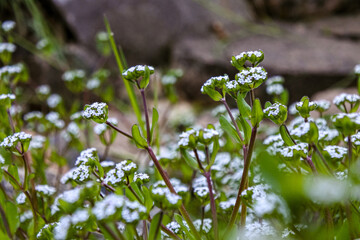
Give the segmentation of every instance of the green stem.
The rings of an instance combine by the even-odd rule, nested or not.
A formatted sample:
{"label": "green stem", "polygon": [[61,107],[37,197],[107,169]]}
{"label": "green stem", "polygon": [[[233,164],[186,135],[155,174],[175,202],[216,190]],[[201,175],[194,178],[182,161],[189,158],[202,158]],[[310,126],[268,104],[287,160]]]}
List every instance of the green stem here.
{"label": "green stem", "polygon": [[240,206],[241,199],[241,195],[244,190],[245,189],[249,171],[251,159],[254,148],[257,131],[257,126],[253,127],[251,136],[248,150],[246,156],[244,167],[239,189],[237,196],[236,202],[233,210],[231,216],[230,220],[227,227],[227,231],[225,232],[230,232],[235,222]]}
{"label": "green stem", "polygon": [[241,141],[242,143],[244,140],[242,136],[239,128],[232,113],[231,114],[231,110],[226,101],[225,98],[222,98],[220,101],[223,103],[228,113],[235,128],[238,134]]}
{"label": "green stem", "polygon": [[148,112],[146,100],[145,94],[145,90],[144,89],[140,89],[141,94],[143,103],[144,110],[146,123],[147,140],[148,145],[150,145],[152,135],[151,137],[150,135],[150,125]]}
{"label": "green stem", "polygon": [[204,172],[204,175],[207,181],[207,183],[209,190],[210,204],[212,215],[213,224],[214,234],[214,239],[217,240],[219,239],[218,225],[216,208],[215,199],[213,192],[211,177],[210,170],[208,172]]}
{"label": "green stem", "polygon": [[4,210],[1,205],[0,203],[0,214],[3,221],[4,226],[6,230],[7,234],[9,237],[9,239],[13,239],[10,228],[8,221],[6,217],[6,214]]}
{"label": "green stem", "polygon": [[[151,147],[149,146],[145,148],[150,156],[157,169],[162,177],[166,185],[171,192],[177,194],[172,184],[171,183],[169,178],[167,174],[162,167],[159,162]],[[194,225],[190,217],[190,216],[185,208],[186,207],[182,204],[179,208],[179,210],[181,214],[184,218],[187,223],[188,224],[191,231],[194,235],[196,239],[201,239],[199,234]]]}
{"label": "green stem", "polygon": [[332,176],[335,176],[332,170],[326,161],[324,157],[319,150],[315,143],[313,143],[312,146],[321,159],[328,171]]}
{"label": "green stem", "polygon": [[160,213],[160,219],[157,226],[156,227],[154,239],[157,239],[157,236],[159,232],[163,217],[164,214],[162,210]]}
{"label": "green stem", "polygon": [[352,144],[351,137],[350,135],[347,137],[348,139],[347,143],[348,147],[347,145],[348,149],[348,160],[349,174],[350,176],[350,172],[352,160]]}
{"label": "green stem", "polygon": [[132,140],[133,138],[131,135],[124,132],[112,124],[110,122],[106,121],[106,124],[112,128],[116,131],[123,135]]}
{"label": "green stem", "polygon": [[[104,223],[100,223],[100,224],[111,236],[113,240],[125,240],[124,236],[122,236],[121,232],[119,236],[119,237],[113,232],[111,228]],[[115,227],[116,229],[116,226]]]}

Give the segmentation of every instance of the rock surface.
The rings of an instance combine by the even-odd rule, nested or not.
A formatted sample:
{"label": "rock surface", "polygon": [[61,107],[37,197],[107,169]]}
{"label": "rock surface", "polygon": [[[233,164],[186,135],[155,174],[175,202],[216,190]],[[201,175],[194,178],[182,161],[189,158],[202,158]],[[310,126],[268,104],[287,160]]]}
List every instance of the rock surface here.
{"label": "rock surface", "polygon": [[[158,0],[149,1],[145,0],[108,0],[104,1],[82,0],[52,0],[60,10],[82,44],[86,46],[88,50],[94,52],[95,34],[104,28],[103,14],[108,18],[113,30],[117,42],[121,44],[127,57],[129,65],[140,64],[148,64],[156,66],[163,66],[182,67],[185,71],[185,75],[179,85],[179,90],[188,98],[197,99],[201,97],[199,90],[203,82],[212,76],[225,73],[233,76],[235,70],[229,63],[230,57],[243,51],[261,49],[265,52],[264,66],[271,75],[279,74],[285,76],[291,95],[291,100],[297,100],[304,94],[310,95],[317,91],[328,87],[340,80],[349,77],[355,64],[360,63],[360,27],[358,23],[360,19],[360,14],[322,18],[311,21],[295,22],[275,22],[263,25],[255,24],[252,20],[256,18],[252,8],[246,0],[237,1],[233,0],[220,1],[186,0],[181,1],[171,0],[164,1]],[[314,6],[313,14],[319,13],[320,9]],[[338,1],[340,5],[348,0]],[[329,13],[337,12],[329,8]],[[252,23],[243,25],[247,20]],[[283,3],[290,0],[276,2]],[[280,11],[283,6],[278,5]]]}

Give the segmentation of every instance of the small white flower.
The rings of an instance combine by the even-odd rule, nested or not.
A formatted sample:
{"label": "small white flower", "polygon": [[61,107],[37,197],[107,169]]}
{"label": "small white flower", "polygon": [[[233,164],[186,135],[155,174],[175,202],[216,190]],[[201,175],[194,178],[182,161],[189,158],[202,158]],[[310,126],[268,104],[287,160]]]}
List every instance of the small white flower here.
{"label": "small white flower", "polygon": [[350,94],[342,93],[334,98],[333,103],[337,106],[339,106],[345,103],[346,102],[353,104],[354,104],[360,101],[360,96],[356,94]]}
{"label": "small white flower", "polygon": [[50,86],[45,84],[43,85],[41,85],[37,87],[35,91],[36,91],[36,93],[44,95],[49,95],[51,91],[50,88]]}
{"label": "small white flower", "polygon": [[358,65],[355,65],[354,70],[355,75],[356,74],[360,74],[360,64],[356,64]]}
{"label": "small white flower", "polygon": [[46,143],[46,138],[44,136],[38,135],[36,135],[32,137],[32,141],[30,142],[29,149],[42,149],[44,146],[45,141]]}
{"label": "small white flower", "polygon": [[99,79],[97,78],[93,78],[89,80],[86,84],[86,88],[90,90],[91,90],[95,89],[99,87],[101,83]]}
{"label": "small white flower", "polygon": [[56,191],[57,190],[53,187],[46,185],[37,185],[35,188],[35,189],[37,192],[41,192],[43,194],[47,196],[52,196]]}
{"label": "small white flower", "polygon": [[24,204],[26,200],[26,195],[24,193],[20,193],[16,199],[16,202],[19,204]]}
{"label": "small white flower", "polygon": [[16,24],[14,21],[10,20],[7,20],[3,22],[1,26],[4,31],[7,32],[8,32],[14,29]]}
{"label": "small white flower", "polygon": [[53,94],[49,96],[47,100],[47,103],[50,108],[56,108],[62,101],[62,99],[60,95],[58,94]]}
{"label": "small white flower", "polygon": [[10,43],[0,43],[0,53],[6,52],[10,52],[11,53],[15,52],[16,48],[16,46],[14,44]]}
{"label": "small white flower", "polygon": [[77,78],[84,78],[85,76],[85,71],[83,70],[69,70],[71,71],[67,71],[62,75],[62,79],[66,82],[71,82]]}
{"label": "small white flower", "polygon": [[341,159],[345,157],[348,151],[347,148],[342,147],[338,146],[327,146],[324,148],[324,152],[325,151],[329,154],[330,158],[335,159]]}

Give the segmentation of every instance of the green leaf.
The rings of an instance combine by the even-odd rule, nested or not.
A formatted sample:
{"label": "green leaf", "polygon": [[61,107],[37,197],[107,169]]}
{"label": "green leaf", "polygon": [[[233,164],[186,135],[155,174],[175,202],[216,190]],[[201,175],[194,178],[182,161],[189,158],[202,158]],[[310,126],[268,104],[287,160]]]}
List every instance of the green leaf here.
{"label": "green leaf", "polygon": [[153,133],[154,131],[158,126],[159,113],[158,112],[156,108],[154,106],[152,114],[152,123],[150,133],[150,141],[152,142],[153,137]]}
{"label": "green leaf", "polygon": [[143,204],[145,200],[143,195],[138,186],[136,183],[137,182],[132,182],[130,185],[134,191],[140,199],[142,204]]}
{"label": "green leaf", "polygon": [[241,115],[243,117],[246,119],[248,119],[250,117],[251,113],[251,108],[245,100],[241,93],[239,92],[237,95],[237,105]]}
{"label": "green leaf", "polygon": [[10,177],[8,178],[11,183],[15,189],[19,189],[18,184],[19,183],[20,185],[20,178],[19,180],[18,170],[17,166],[12,164],[8,168],[8,172],[16,179],[17,183],[16,183],[14,179]]}
{"label": "green leaf", "polygon": [[213,164],[215,160],[217,154],[220,148],[219,140],[220,139],[216,138],[213,143],[212,153],[211,153],[209,166],[206,168],[210,168]]}
{"label": "green leaf", "polygon": [[135,143],[138,148],[142,148],[143,149],[147,147],[148,147],[148,145],[146,139],[141,135],[139,127],[137,124],[134,124],[132,127],[132,135],[134,139]]}
{"label": "green leaf", "polygon": [[281,136],[286,145],[291,146],[295,145],[293,141],[292,140],[291,136],[289,135],[285,125],[281,125],[279,129]]}
{"label": "green leaf", "polygon": [[149,239],[155,240],[159,240],[161,239],[160,226],[162,219],[162,214],[164,213],[159,212],[153,217],[151,222],[149,234]]}
{"label": "green leaf", "polygon": [[217,91],[214,89],[208,87],[204,87],[204,90],[207,94],[209,96],[215,101],[220,101],[222,99],[222,95]]}
{"label": "green leaf", "polygon": [[20,224],[19,217],[16,205],[13,203],[9,201],[7,201],[5,207],[6,214],[9,225],[10,230],[12,234],[14,234],[19,226]]}
{"label": "green leaf", "polygon": [[144,77],[141,79],[140,84],[140,88],[144,89],[148,86],[150,78],[150,71],[148,67],[149,66],[145,66],[145,68]]}
{"label": "green leaf", "polygon": [[236,130],[232,124],[223,116],[220,116],[219,121],[222,129],[230,136],[236,141],[240,143],[241,143],[241,141],[238,135]]}
{"label": "green leaf", "polygon": [[258,126],[261,121],[262,121],[263,117],[263,112],[260,101],[257,97],[257,99],[255,99],[253,105],[251,115],[251,122],[253,127]]}
{"label": "green leaf", "polygon": [[181,228],[185,233],[185,234],[188,238],[192,240],[196,240],[194,236],[190,232],[188,228],[189,227],[186,227],[183,221],[183,220],[182,216],[176,213],[175,212],[174,217],[175,221],[181,226]]}
{"label": "green leaf", "polygon": [[190,167],[194,169],[198,169],[198,165],[196,159],[190,155],[186,149],[184,148],[180,148],[181,155],[184,157],[185,161]]}
{"label": "green leaf", "polygon": [[246,144],[248,144],[250,140],[251,136],[251,132],[252,130],[250,124],[241,116],[239,116],[238,121],[240,123],[242,130],[244,134],[244,140]]}
{"label": "green leaf", "polygon": [[142,190],[144,198],[144,205],[146,208],[148,213],[149,213],[153,206],[153,201],[151,197],[151,195],[149,190],[146,186],[142,186]]}
{"label": "green leaf", "polygon": [[25,183],[24,185],[24,189],[26,192],[29,188],[29,185],[32,179],[34,179],[36,177],[35,173],[31,173],[31,174],[27,176],[27,180],[26,178],[24,182]]}

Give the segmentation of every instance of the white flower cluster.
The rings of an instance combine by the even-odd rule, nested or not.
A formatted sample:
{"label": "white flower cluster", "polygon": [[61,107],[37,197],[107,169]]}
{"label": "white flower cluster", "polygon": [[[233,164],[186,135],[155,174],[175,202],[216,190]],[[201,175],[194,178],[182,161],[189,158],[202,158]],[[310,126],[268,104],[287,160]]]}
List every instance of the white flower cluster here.
{"label": "white flower cluster", "polygon": [[114,194],[108,194],[103,200],[96,202],[95,206],[93,207],[92,212],[95,216],[97,220],[102,220],[106,219],[115,215],[119,215],[124,222],[129,223],[135,223],[141,220],[142,216],[146,214],[146,208],[139,203],[134,201],[130,201],[121,196]]}
{"label": "white flower cluster", "polygon": [[33,112],[29,112],[24,115],[24,120],[27,121],[31,121],[41,119],[44,117],[43,113],[42,113],[39,111],[31,111]]}
{"label": "white flower cluster", "polygon": [[243,70],[239,73],[237,75],[237,80],[239,84],[243,85],[252,84],[259,81],[263,81],[265,80],[267,76],[267,72],[261,67],[251,67],[253,68]]}
{"label": "white flower cluster", "polygon": [[356,64],[358,65],[355,65],[354,70],[355,75],[356,74],[360,74],[360,64]]}
{"label": "white flower cluster", "polygon": [[52,196],[56,191],[57,190],[53,187],[46,185],[37,185],[35,188],[36,191],[44,195],[48,196]]}
{"label": "white flower cluster", "polygon": [[59,220],[59,221],[56,225],[53,230],[54,238],[56,240],[63,240],[67,239],[68,232],[71,226],[71,216],[67,215],[68,216],[62,216]]}
{"label": "white flower cluster", "polygon": [[301,123],[298,127],[291,130],[291,135],[295,136],[299,138],[300,138],[306,135],[310,130],[310,123],[308,122],[305,122]]}
{"label": "white flower cluster", "polygon": [[282,84],[271,84],[273,85],[268,85],[266,88],[266,93],[270,95],[279,95],[283,93],[284,92],[284,88]]}
{"label": "white flower cluster", "polygon": [[62,79],[66,82],[71,82],[77,78],[81,78],[80,79],[85,77],[85,71],[83,70],[69,70],[71,71],[67,71],[62,75]]}
{"label": "white flower cluster", "polygon": [[60,180],[61,183],[64,184],[71,180],[72,180],[80,182],[84,182],[90,179],[90,172],[89,167],[84,165],[81,165],[78,167],[70,169],[67,173],[66,172]]}
{"label": "white flower cluster", "polygon": [[358,125],[360,125],[360,114],[358,113],[338,113],[340,114],[333,115],[331,119],[334,124],[337,120],[341,120],[345,118],[346,117],[352,122]]}
{"label": "white flower cluster", "polygon": [[137,170],[137,165],[133,162],[129,160],[125,160],[121,162],[117,164],[116,164],[115,168],[110,170],[106,175],[104,182],[108,184],[115,185],[124,183],[126,180],[126,178],[124,178]]}
{"label": "white flower cluster", "polygon": [[170,181],[174,188],[176,192],[180,195],[186,194],[187,193],[189,189],[187,185],[183,184],[179,179],[175,178],[171,178]]}
{"label": "white flower cluster", "polygon": [[339,106],[345,103],[346,102],[351,103],[349,104],[354,104],[360,101],[360,96],[356,94],[350,94],[342,93],[334,98],[333,103],[337,106]]}
{"label": "white flower cluster", "polygon": [[6,52],[10,52],[11,53],[15,52],[16,48],[16,46],[14,44],[10,43],[0,43],[0,53]]}
{"label": "white flower cluster", "polygon": [[86,83],[86,87],[88,90],[92,90],[95,89],[99,87],[101,83],[99,79],[97,78],[92,78]]}
{"label": "white flower cluster", "polygon": [[44,146],[45,141],[46,143],[46,137],[40,135],[37,135],[33,136],[29,146],[29,149],[42,149]]}
{"label": "white flower cluster", "polygon": [[0,77],[6,76],[8,75],[12,76],[20,73],[23,71],[23,65],[21,64],[16,64],[14,65],[7,65],[0,68]]}
{"label": "white flower cluster", "polygon": [[179,137],[180,138],[178,142],[178,145],[183,147],[187,147],[189,143],[189,139],[190,135],[196,135],[196,130],[192,129],[189,130],[180,134]]}
{"label": "white flower cluster", "polygon": [[28,220],[32,219],[33,218],[33,214],[31,210],[29,210],[25,212],[21,215],[20,216],[20,222],[23,223]]}
{"label": "white flower cluster", "polygon": [[55,127],[59,129],[63,128],[65,124],[63,120],[60,119],[60,114],[57,112],[49,112],[45,117],[45,119]]}
{"label": "white flower cluster", "polygon": [[1,94],[0,97],[0,101],[5,100],[10,100],[11,101],[16,99],[14,98],[16,98],[14,94]]}
{"label": "white flower cluster", "polygon": [[60,210],[59,207],[60,205],[59,200],[65,201],[66,202],[72,204],[76,203],[80,198],[81,190],[84,188],[80,187],[78,187],[73,189],[65,191],[57,196],[54,201],[53,205],[51,207],[51,214],[53,215],[59,211]]}
{"label": "white flower cluster", "polygon": [[[146,66],[144,65],[137,65],[132,67],[131,67],[123,72],[122,74],[124,78],[130,77],[131,75],[135,74],[135,77],[138,73],[142,73],[145,72],[145,68]],[[149,70],[152,72],[154,71],[154,67],[150,66],[147,66]]]}
{"label": "white flower cluster", "polygon": [[43,236],[43,232],[45,232],[45,230],[50,229],[56,226],[57,224],[57,222],[55,222],[53,223],[45,224],[40,230],[36,236],[37,239],[42,239],[46,236]]}
{"label": "white flower cluster", "polygon": [[359,145],[360,147],[360,132],[357,133],[351,136],[351,140],[352,144],[358,147]]}
{"label": "white flower cluster", "polygon": [[283,148],[282,149],[279,153],[284,157],[289,158],[293,158],[297,153],[301,153],[305,155],[306,155],[308,151],[307,149],[308,145],[304,143],[299,143],[297,144],[292,146],[288,146]]}
{"label": "white flower cluster", "polygon": [[160,202],[169,206],[176,205],[178,205],[182,200],[181,196],[171,192],[170,191],[169,189],[163,186],[159,185],[156,186],[155,186],[151,189],[151,193],[154,200],[154,201],[158,200]]}
{"label": "white flower cluster", "polygon": [[222,76],[212,77],[205,82],[201,88],[201,92],[204,93],[205,93],[204,88],[207,87],[211,86],[214,87],[220,87],[228,82],[229,82],[229,78],[226,74]]}
{"label": "white flower cluster", "polygon": [[331,105],[331,103],[329,101],[325,100],[315,100],[317,101],[313,101],[317,106],[317,108],[323,111],[325,111],[329,109]]}
{"label": "white flower cluster", "polygon": [[342,147],[334,145],[330,145],[325,147],[324,150],[325,151],[327,152],[331,159],[343,159],[345,157],[348,152],[347,148]]}
{"label": "white flower cluster", "polygon": [[76,166],[85,165],[89,162],[87,161],[96,161],[98,157],[97,156],[97,152],[96,148],[89,148],[85,150],[83,150],[80,154],[80,155],[77,159],[75,163]]}
{"label": "white flower cluster", "polygon": [[205,233],[209,233],[212,228],[212,219],[208,218],[204,218],[203,221],[200,219],[195,220],[193,223],[195,227],[197,230],[197,231]]}
{"label": "white flower cluster", "polygon": [[112,167],[116,165],[115,164],[113,161],[103,161],[99,164],[104,168],[108,167]]}
{"label": "white flower cluster", "polygon": [[105,104],[107,103],[100,103],[96,102],[92,104],[83,111],[82,116],[86,119],[90,119],[93,117],[101,117],[107,114],[105,109],[107,105]]}
{"label": "white flower cluster", "polygon": [[276,117],[280,114],[280,106],[282,106],[286,108],[286,106],[277,102],[268,107],[264,109],[264,113],[269,116],[273,116]]}
{"label": "white flower cluster", "polygon": [[66,128],[64,134],[65,139],[68,140],[67,142],[71,141],[71,139],[76,139],[80,137],[80,129],[78,125],[74,122],[70,122]]}
{"label": "white flower cluster", "polygon": [[14,29],[16,25],[17,24],[13,21],[11,20],[7,20],[3,22],[1,26],[2,29],[6,32],[8,32]]}
{"label": "white flower cluster", "polygon": [[343,181],[340,181],[334,178],[318,177],[314,178],[308,179],[307,180],[304,187],[305,191],[309,198],[316,202],[320,203],[329,204],[338,202],[339,203],[346,199],[348,188],[347,184]]}
{"label": "white flower cluster", "polygon": [[12,135],[7,137],[0,143],[0,147],[9,148],[15,148],[18,142],[25,143],[23,142],[29,141],[33,138],[32,137],[31,135],[24,132],[17,132],[19,133],[15,133]]}
{"label": "white flower cluster", "polygon": [[177,79],[175,76],[171,75],[166,75],[161,78],[161,83],[164,85],[172,85],[176,83]]}
{"label": "white flower cluster", "polygon": [[191,129],[187,131],[181,133],[179,136],[178,146],[183,147],[188,147],[190,142],[190,139],[189,139],[191,135],[195,137],[196,139],[196,141],[201,140],[210,140],[220,135],[219,132],[213,129],[205,128],[201,129],[199,129],[197,130]]}
{"label": "white flower cluster", "polygon": [[[245,57],[252,57],[250,56],[255,55],[256,57],[260,57],[264,54],[260,51],[246,51],[248,52],[243,52],[238,55],[235,56],[236,61],[237,60],[241,59]],[[232,61],[231,62],[232,64]]]}
{"label": "white flower cluster", "polygon": [[49,46],[50,42],[49,43],[48,39],[41,39],[41,40],[37,42],[36,47],[38,50],[42,50],[46,47]]}
{"label": "white flower cluster", "polygon": [[62,101],[62,97],[58,94],[54,94],[50,95],[47,99],[47,103],[50,108],[56,108]]}
{"label": "white flower cluster", "polygon": [[26,200],[26,196],[23,192],[21,193],[20,193],[16,199],[17,204],[24,204]]}
{"label": "white flower cluster", "polygon": [[5,160],[3,156],[0,154],[0,165],[3,164],[5,164]]}
{"label": "white flower cluster", "polygon": [[173,221],[169,223],[165,226],[174,233],[178,235],[179,234],[181,234],[181,227],[177,222]]}
{"label": "white flower cluster", "polygon": [[229,198],[225,201],[221,201],[219,204],[219,208],[223,211],[227,212],[231,211],[234,207],[236,202],[236,198],[234,197],[230,197],[232,198]]}
{"label": "white flower cluster", "polygon": [[50,86],[45,84],[43,85],[41,85],[37,87],[35,91],[36,91],[36,93],[44,95],[49,95],[51,91],[50,88]]}
{"label": "white flower cluster", "polygon": [[148,182],[150,179],[149,175],[145,173],[139,173],[135,172],[134,177],[134,182]]}

